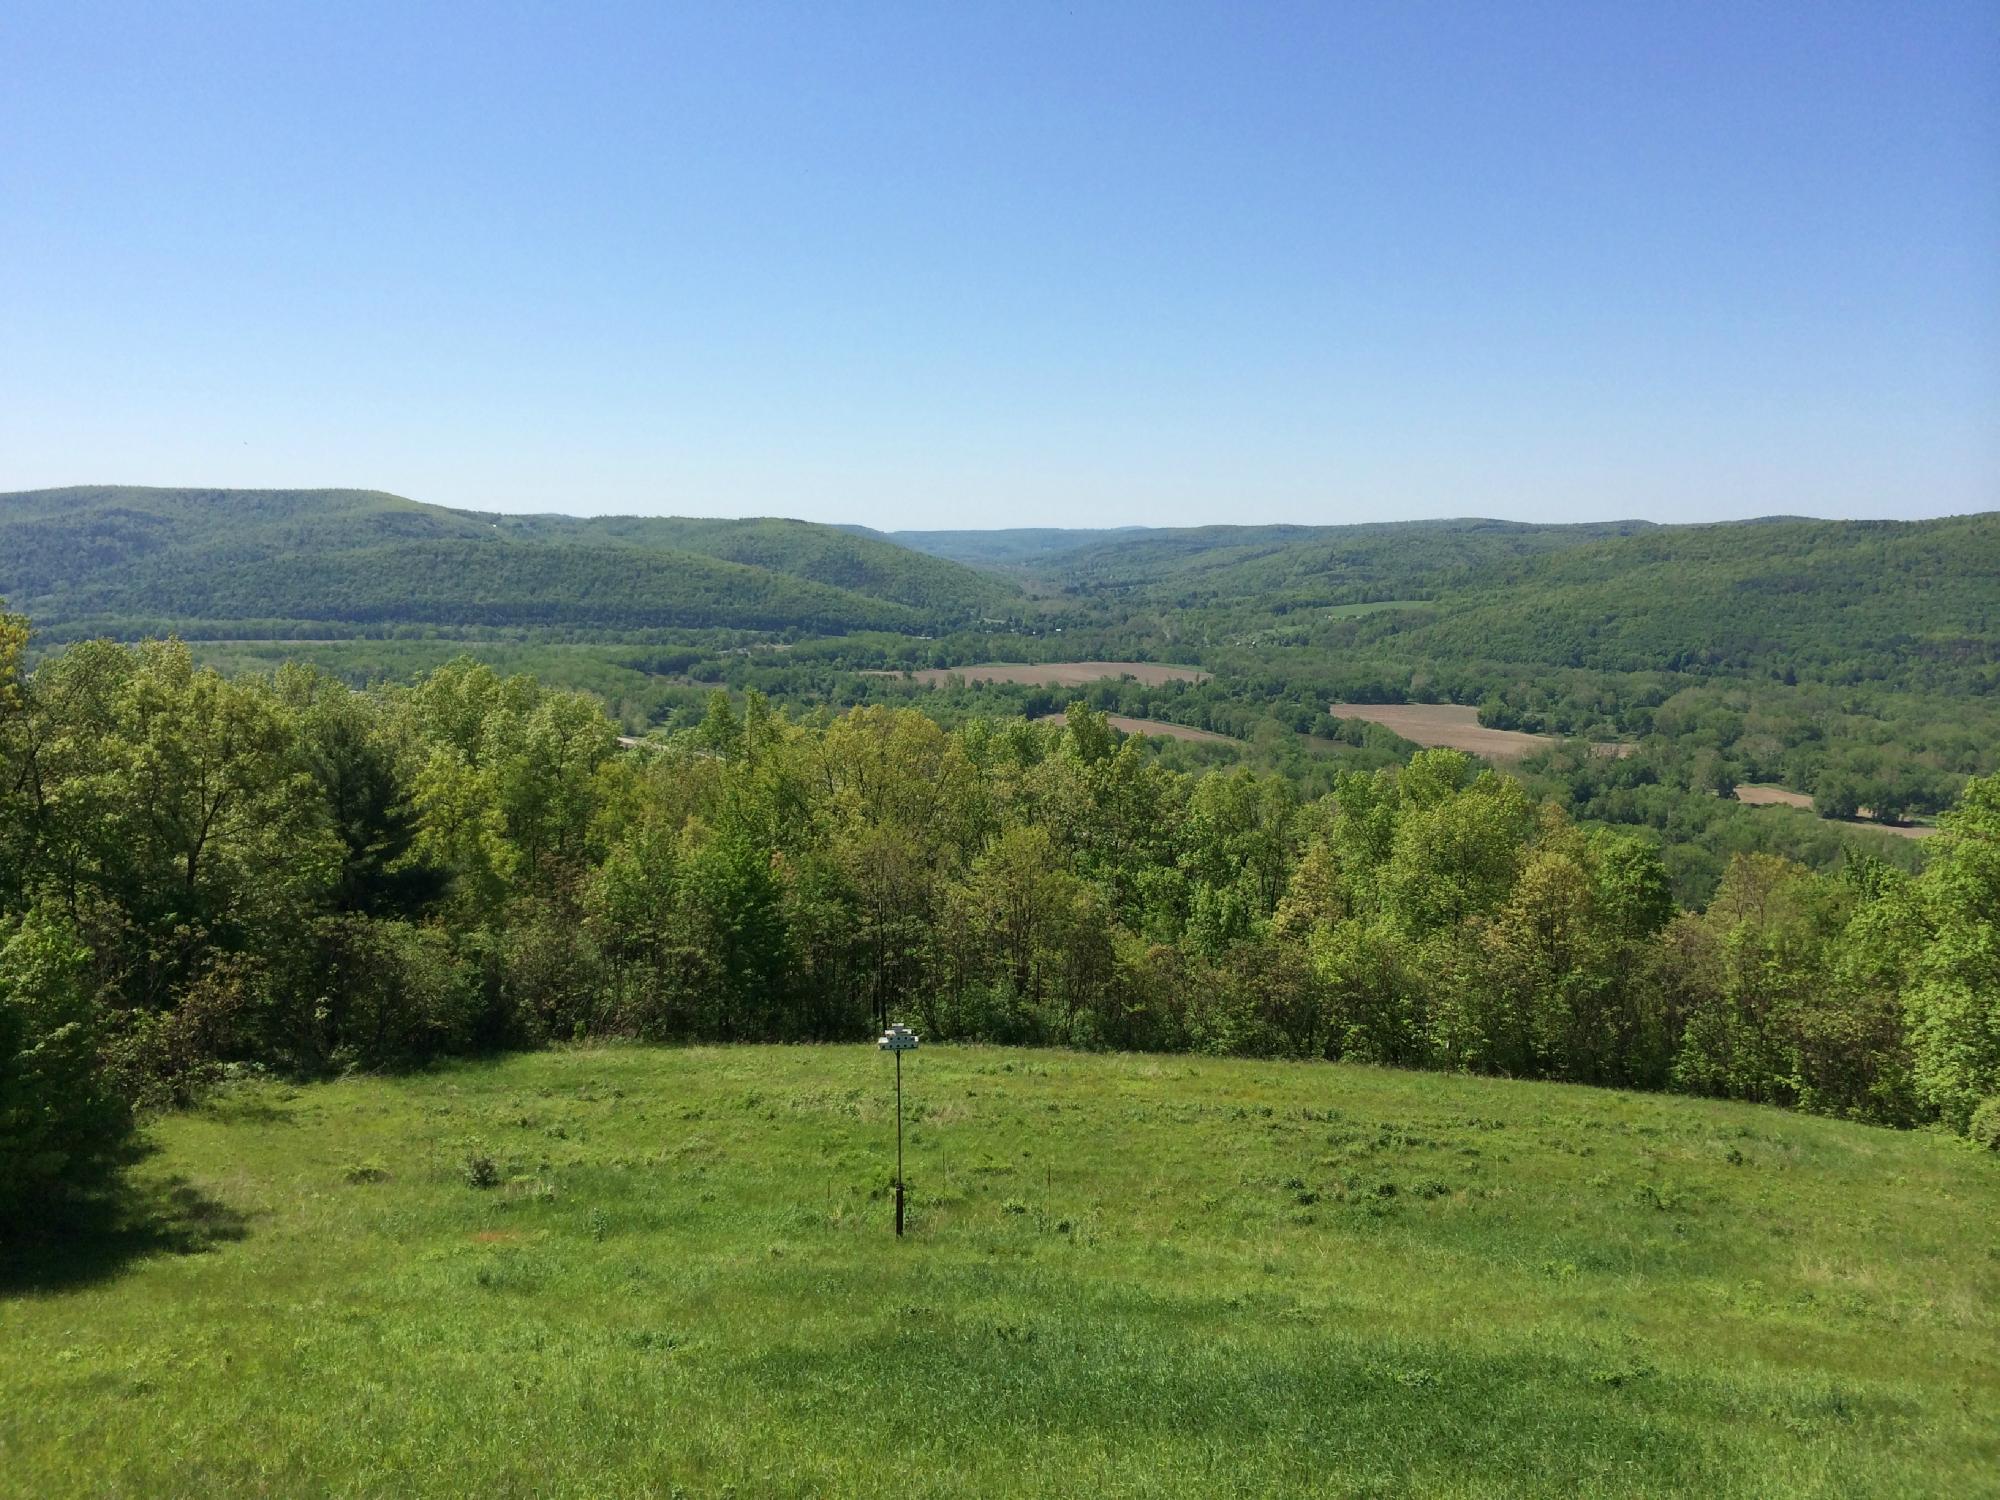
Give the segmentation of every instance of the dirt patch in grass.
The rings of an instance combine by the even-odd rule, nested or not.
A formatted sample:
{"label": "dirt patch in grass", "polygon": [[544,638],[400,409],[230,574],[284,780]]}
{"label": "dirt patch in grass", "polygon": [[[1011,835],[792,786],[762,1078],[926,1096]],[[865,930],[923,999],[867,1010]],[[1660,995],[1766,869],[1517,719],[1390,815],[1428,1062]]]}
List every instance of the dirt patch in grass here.
{"label": "dirt patch in grass", "polygon": [[[1210,674],[1190,666],[1126,661],[1088,661],[1078,662],[1030,664],[988,663],[960,667],[923,669],[907,673],[914,680],[933,686],[955,676],[973,682],[1072,687],[1127,676],[1150,686],[1175,681],[1204,682]],[[863,675],[902,676],[906,674],[894,671],[872,671]]]}

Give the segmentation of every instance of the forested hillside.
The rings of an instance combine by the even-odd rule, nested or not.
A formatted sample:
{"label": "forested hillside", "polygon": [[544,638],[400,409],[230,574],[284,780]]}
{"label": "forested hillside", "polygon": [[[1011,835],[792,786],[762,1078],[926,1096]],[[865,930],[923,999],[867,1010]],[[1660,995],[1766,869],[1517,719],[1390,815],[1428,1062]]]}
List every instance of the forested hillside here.
{"label": "forested hillside", "polygon": [[366,491],[205,491],[102,487],[0,494],[0,594],[33,611],[40,628],[56,638],[97,631],[125,634],[199,624],[209,634],[228,621],[284,622],[287,634],[344,633],[348,627],[387,623],[609,631],[715,627],[818,633],[863,629],[926,632],[1007,616],[1022,604],[1013,586],[947,562],[835,528],[783,520],[719,521],[490,515],[444,509]]}
{"label": "forested hillside", "polygon": [[[2000,512],[1919,522],[1772,520],[1700,526],[1659,526],[1636,522],[1546,527],[1487,521],[1441,521],[1331,527],[1265,526],[1061,533],[908,533],[910,545],[1016,570],[1107,612],[1170,608],[1190,612],[1182,629],[1248,635],[1265,624],[1264,644],[1339,644],[1418,663],[1474,661],[1623,673],[1648,671],[1990,692],[2000,684]],[[1424,612],[1385,610],[1358,629],[1337,628],[1314,611],[1349,603],[1422,603]]]}
{"label": "forested hillside", "polygon": [[[1045,573],[1052,559],[1101,541],[1123,538],[1134,540],[1157,534],[1156,528],[1134,527],[1101,529],[1037,528],[1004,528],[989,530],[905,530],[886,534],[888,538],[917,551],[977,567]],[[871,535],[885,535],[857,527]]]}
{"label": "forested hillside", "polygon": [[1375,634],[1383,640],[1407,630],[1410,650],[1443,657],[1477,657],[1620,672],[1663,670],[1717,676],[1767,676],[1845,684],[1884,680],[1913,690],[1934,687],[1983,693],[2000,689],[2000,513],[1918,522],[1778,521],[1738,525],[1663,528],[1524,561],[1485,565],[1424,623],[1382,622]]}
{"label": "forested hillside", "polygon": [[1618,522],[1552,526],[1475,519],[1320,526],[1276,525],[1097,531],[908,532],[895,535],[907,545],[981,566],[1006,566],[1087,597],[1187,607],[1221,603],[1287,608],[1388,598],[1419,598],[1460,581],[1470,570],[1644,530],[1649,522]]}

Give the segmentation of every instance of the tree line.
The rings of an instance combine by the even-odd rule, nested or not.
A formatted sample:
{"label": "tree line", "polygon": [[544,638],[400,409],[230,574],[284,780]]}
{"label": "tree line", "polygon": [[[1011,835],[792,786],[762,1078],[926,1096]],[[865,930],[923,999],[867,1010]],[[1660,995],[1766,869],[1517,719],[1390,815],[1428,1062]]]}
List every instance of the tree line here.
{"label": "tree line", "polygon": [[1309,797],[1282,774],[1172,770],[1079,702],[1056,724],[971,719],[949,729],[910,707],[782,714],[757,695],[715,694],[698,724],[629,749],[597,699],[461,660],[403,685],[362,691],[301,665],[242,679],[199,668],[179,641],[77,643],[24,671],[25,622],[0,618],[0,1220],[85,1189],[114,1168],[135,1111],[188,1101],[232,1068],[305,1076],[417,1065],[441,1055],[614,1035],[663,1041],[852,1040],[897,1017],[944,1039],[1345,1059],[1758,1100],[1882,1123],[1993,1131],[2000,1075],[2000,776],[1970,782],[1914,876],[1861,857],[1828,874],[1764,853],[1735,858],[1703,911],[1677,909],[1657,844],[1641,834],[1580,824],[1515,781],[1450,750],[1337,777],[1330,793]]}

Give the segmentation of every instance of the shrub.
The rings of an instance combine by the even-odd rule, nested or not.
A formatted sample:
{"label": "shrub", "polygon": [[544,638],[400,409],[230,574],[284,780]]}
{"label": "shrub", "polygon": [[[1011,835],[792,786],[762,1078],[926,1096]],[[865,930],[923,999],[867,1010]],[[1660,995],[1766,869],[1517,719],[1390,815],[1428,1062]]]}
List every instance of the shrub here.
{"label": "shrub", "polygon": [[312,1023],[317,1033],[311,1061],[351,1067],[396,1066],[424,1061],[441,1053],[464,1050],[472,1040],[483,1016],[484,1002],[476,968],[458,955],[447,935],[435,928],[355,916],[321,918],[315,927],[325,995],[315,1008]]}
{"label": "shrub", "polygon": [[1976,1144],[1989,1150],[2000,1151],[2000,1094],[1984,1101],[1972,1114],[1968,1131],[1969,1138]]}
{"label": "shrub", "polygon": [[101,1059],[99,1013],[85,977],[88,954],[61,925],[31,911],[0,949],[0,1226],[26,1225],[92,1196],[113,1181],[133,1132],[130,1107],[113,1085]]}
{"label": "shrub", "polygon": [[467,1186],[477,1189],[489,1189],[499,1185],[501,1178],[499,1166],[494,1157],[482,1147],[475,1146],[467,1150],[462,1163],[462,1176]]}

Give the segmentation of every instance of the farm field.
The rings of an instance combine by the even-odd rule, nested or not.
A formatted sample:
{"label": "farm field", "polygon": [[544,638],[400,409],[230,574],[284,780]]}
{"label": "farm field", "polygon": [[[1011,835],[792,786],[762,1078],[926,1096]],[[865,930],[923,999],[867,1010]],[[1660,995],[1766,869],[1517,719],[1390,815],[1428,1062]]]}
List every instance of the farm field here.
{"label": "farm field", "polygon": [[[1127,734],[1141,734],[1189,741],[1239,745],[1244,742],[1227,735],[1178,724],[1170,721],[1107,713],[1104,718],[1109,725]],[[1061,712],[1039,716],[1036,722],[1059,723],[1066,717]]]}
{"label": "farm field", "polygon": [[1799,808],[1810,811],[1814,805],[1812,796],[1769,785],[1740,784],[1735,787],[1735,794],[1738,801],[1748,806],[1781,805]]}
{"label": "farm field", "polygon": [[[910,671],[907,676],[918,682],[935,685],[957,676],[969,682],[1072,687],[1128,676],[1151,687],[1174,681],[1205,682],[1211,674],[1191,666],[1129,661],[1084,661],[1040,664],[988,663],[949,668],[929,668]],[[872,671],[862,675],[903,677],[902,671]]]}
{"label": "farm field", "polygon": [[1411,742],[1426,747],[1449,747],[1495,759],[1517,759],[1556,743],[1551,736],[1485,727],[1478,722],[1476,707],[1446,704],[1372,704],[1335,702],[1327,710],[1335,718],[1362,719],[1382,725]]}
{"label": "farm field", "polygon": [[[1814,807],[1814,799],[1809,795],[1770,785],[1745,783],[1735,786],[1736,800],[1748,806],[1765,806],[1780,805],[1811,811]],[[1938,832],[1934,825],[1917,823],[1901,824],[1886,824],[1867,819],[1841,819],[1842,824],[1907,838],[1925,838]]]}
{"label": "farm field", "polygon": [[1738,1105],[1336,1065],[929,1046],[906,1064],[910,1236],[890,1237],[891,1099],[887,1059],[852,1047],[566,1050],[302,1088],[240,1084],[154,1126],[159,1148],[139,1173],[162,1219],[150,1229],[7,1267],[0,1300],[0,1490],[16,1495],[481,1494],[903,1494],[1992,1495],[2000,1469],[2000,1175],[1991,1158],[1952,1142]]}

